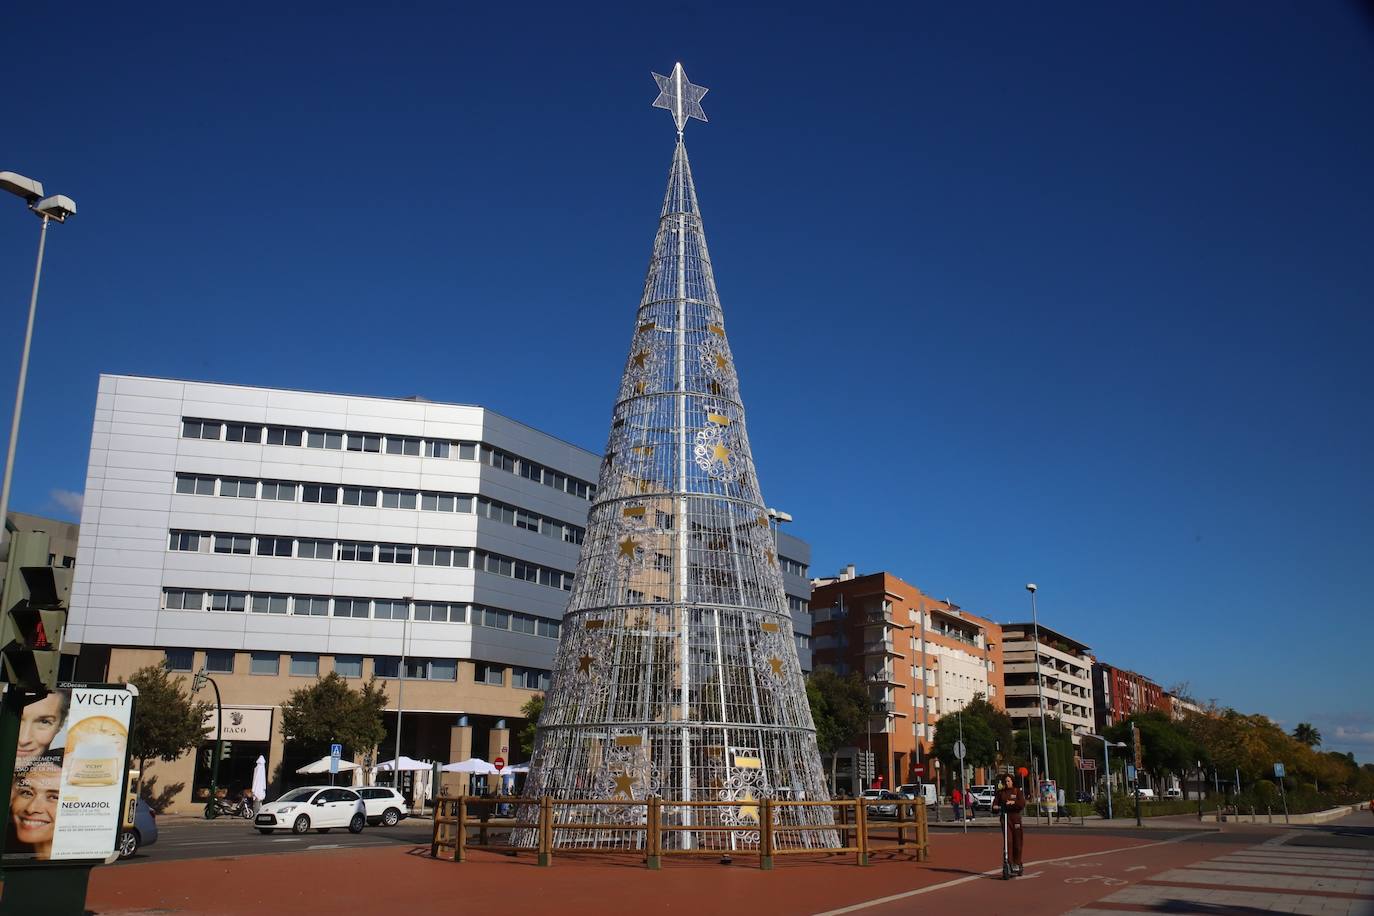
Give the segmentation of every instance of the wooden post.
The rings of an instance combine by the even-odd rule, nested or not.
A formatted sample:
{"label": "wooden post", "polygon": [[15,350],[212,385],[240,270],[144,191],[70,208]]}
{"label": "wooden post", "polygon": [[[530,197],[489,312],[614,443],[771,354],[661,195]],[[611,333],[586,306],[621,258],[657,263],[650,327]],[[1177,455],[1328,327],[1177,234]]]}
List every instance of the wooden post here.
{"label": "wooden post", "polygon": [[646,864],[648,868],[656,870],[661,869],[661,800],[656,796],[651,796],[647,801],[645,846],[646,854]]}
{"label": "wooden post", "polygon": [[918,861],[928,861],[930,857],[928,823],[928,813],[923,800],[916,810],[918,851]]}
{"label": "wooden post", "polygon": [[435,859],[438,854],[441,826],[441,816],[443,809],[443,803],[441,799],[436,805],[430,856]]}
{"label": "wooden post", "polygon": [[545,867],[551,866],[553,843],[553,820],[552,797],[545,795],[540,798],[538,812],[538,865]]}
{"label": "wooden post", "polygon": [[866,807],[862,798],[854,800],[855,810],[857,845],[859,851],[857,856],[860,867],[869,865],[868,848],[868,827]]}
{"label": "wooden post", "polygon": [[851,807],[847,804],[841,803],[835,810],[839,826],[839,835],[841,847],[848,847],[852,845],[857,845],[850,842],[850,830],[849,826],[850,820]]}
{"label": "wooden post", "polygon": [[895,803],[897,815],[896,821],[897,843],[900,850],[903,851],[906,844],[906,828],[903,826],[907,819],[908,806],[909,802],[905,800],[899,800]]}
{"label": "wooden post", "polygon": [[764,798],[761,803],[760,844],[760,868],[764,870],[771,870],[773,866],[773,850],[774,810],[772,798]]}
{"label": "wooden post", "polygon": [[457,831],[455,841],[454,862],[461,862],[465,860],[467,833],[466,817],[467,813],[467,795],[460,795],[457,800]]}

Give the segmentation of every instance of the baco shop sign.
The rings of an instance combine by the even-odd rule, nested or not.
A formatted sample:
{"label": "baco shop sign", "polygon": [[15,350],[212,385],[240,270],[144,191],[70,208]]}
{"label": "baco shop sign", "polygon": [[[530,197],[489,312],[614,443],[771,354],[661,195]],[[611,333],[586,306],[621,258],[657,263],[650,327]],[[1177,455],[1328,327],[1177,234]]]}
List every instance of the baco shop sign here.
{"label": "baco shop sign", "polygon": [[[223,729],[221,735],[224,741],[270,741],[272,728],[272,709],[225,706],[223,710]],[[213,740],[216,736],[217,715],[213,710],[205,716],[205,733],[207,738]]]}

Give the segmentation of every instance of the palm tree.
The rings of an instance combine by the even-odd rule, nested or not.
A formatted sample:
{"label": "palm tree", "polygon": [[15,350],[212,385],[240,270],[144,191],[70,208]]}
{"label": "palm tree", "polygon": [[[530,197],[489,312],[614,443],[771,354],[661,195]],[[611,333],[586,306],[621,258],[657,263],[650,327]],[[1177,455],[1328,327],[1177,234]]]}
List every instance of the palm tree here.
{"label": "palm tree", "polygon": [[1303,722],[1298,724],[1293,731],[1292,735],[1294,739],[1310,748],[1321,745],[1322,738],[1320,732],[1312,724]]}

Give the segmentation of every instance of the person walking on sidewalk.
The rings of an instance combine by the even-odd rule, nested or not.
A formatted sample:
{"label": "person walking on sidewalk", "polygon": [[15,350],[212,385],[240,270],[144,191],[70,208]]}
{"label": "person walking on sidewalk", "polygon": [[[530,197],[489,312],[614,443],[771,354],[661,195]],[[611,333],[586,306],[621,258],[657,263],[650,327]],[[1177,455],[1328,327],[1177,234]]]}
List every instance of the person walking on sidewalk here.
{"label": "person walking on sidewalk", "polygon": [[994,808],[1006,815],[1010,859],[1013,875],[1022,875],[1023,837],[1022,812],[1026,805],[1026,799],[1022,790],[1016,787],[1011,776],[1006,774],[994,797]]}
{"label": "person walking on sidewalk", "polygon": [[962,800],[962,792],[956,787],[951,793],[951,799],[954,817],[956,821],[963,819],[961,806]]}

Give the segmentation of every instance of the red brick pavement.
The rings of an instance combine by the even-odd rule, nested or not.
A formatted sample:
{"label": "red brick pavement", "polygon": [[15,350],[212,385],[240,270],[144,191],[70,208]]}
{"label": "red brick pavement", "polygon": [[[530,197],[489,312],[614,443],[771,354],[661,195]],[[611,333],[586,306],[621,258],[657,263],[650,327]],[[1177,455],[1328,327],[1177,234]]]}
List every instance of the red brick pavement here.
{"label": "red brick pavement", "polygon": [[[821,912],[965,878],[965,883],[864,911],[893,914],[933,906],[945,912],[955,896],[971,912],[1060,912],[1117,889],[1060,883],[1058,876],[1006,882],[975,876],[1000,864],[1000,840],[996,832],[933,836],[933,859],[926,863],[877,859],[867,869],[856,866],[852,856],[820,860],[780,858],[774,871],[761,871],[753,859],[739,858],[728,867],[706,859],[666,859],[662,871],[646,870],[638,858],[558,856],[551,868],[539,868],[530,854],[513,857],[477,851],[463,864],[428,858],[428,847],[389,847],[143,863],[98,868],[93,872],[88,906],[98,914],[117,914],[153,910],[180,914],[453,913],[531,914],[704,913],[747,912],[754,916]],[[1143,847],[1139,852],[1118,852],[1110,857],[1115,865],[1149,860],[1152,872],[1216,855],[1216,846],[1193,843],[1155,846],[1158,840],[1062,833],[1027,836],[1026,861]]]}

